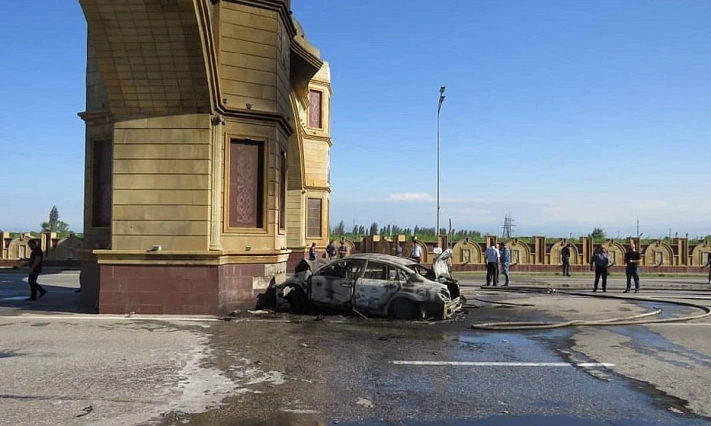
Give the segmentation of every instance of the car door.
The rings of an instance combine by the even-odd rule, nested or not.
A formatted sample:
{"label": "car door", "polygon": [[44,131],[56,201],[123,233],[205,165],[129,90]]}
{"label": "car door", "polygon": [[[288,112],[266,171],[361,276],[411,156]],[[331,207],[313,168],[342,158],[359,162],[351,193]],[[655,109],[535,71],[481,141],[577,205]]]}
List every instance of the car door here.
{"label": "car door", "polygon": [[314,303],[326,305],[334,307],[343,307],[350,304],[353,297],[354,289],[354,284],[363,267],[364,261],[356,259],[346,259],[333,262],[325,266],[312,275],[310,279],[310,298]]}
{"label": "car door", "polygon": [[383,312],[392,296],[398,292],[402,284],[406,279],[406,273],[396,266],[382,262],[374,261],[369,260],[364,267],[363,272],[355,283],[354,298],[354,307],[365,312]]}

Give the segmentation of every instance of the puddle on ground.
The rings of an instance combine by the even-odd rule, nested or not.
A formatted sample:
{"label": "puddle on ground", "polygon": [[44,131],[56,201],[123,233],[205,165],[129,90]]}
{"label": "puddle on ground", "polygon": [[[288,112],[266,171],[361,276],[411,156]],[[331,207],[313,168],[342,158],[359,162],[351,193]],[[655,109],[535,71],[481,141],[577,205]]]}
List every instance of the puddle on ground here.
{"label": "puddle on ground", "polygon": [[[707,355],[675,343],[670,341],[658,334],[645,327],[619,327],[610,329],[616,333],[632,339],[629,344],[638,352],[645,354],[658,360],[664,362],[674,365],[681,368],[688,368],[695,364],[711,368],[711,358]],[[670,353],[676,354],[675,360],[666,355]]]}
{"label": "puddle on ground", "polygon": [[17,353],[9,351],[6,352],[0,351],[0,359],[3,358],[8,358],[12,357],[19,356]]}

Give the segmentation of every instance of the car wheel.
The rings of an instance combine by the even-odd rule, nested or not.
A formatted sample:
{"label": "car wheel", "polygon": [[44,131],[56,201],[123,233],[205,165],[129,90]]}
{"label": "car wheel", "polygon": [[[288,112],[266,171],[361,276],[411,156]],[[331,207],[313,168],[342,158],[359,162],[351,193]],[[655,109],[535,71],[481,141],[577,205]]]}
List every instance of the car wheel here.
{"label": "car wheel", "polygon": [[423,315],[421,310],[419,304],[411,300],[403,298],[399,298],[392,302],[391,309],[391,313],[394,318],[404,320],[408,320],[421,319]]}

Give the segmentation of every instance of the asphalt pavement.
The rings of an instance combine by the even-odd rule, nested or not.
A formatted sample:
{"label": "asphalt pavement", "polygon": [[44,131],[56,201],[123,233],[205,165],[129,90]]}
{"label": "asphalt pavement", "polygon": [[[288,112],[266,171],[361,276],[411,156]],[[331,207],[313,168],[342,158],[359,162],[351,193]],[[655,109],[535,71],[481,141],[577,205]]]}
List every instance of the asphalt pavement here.
{"label": "asphalt pavement", "polygon": [[[699,315],[703,310],[666,303],[675,300],[710,307],[708,284],[700,277],[642,277],[642,293],[623,295],[624,281],[614,277],[609,281],[608,298],[592,297],[590,276],[513,276],[512,289],[481,288],[482,276],[461,276],[469,308],[453,322],[408,322],[343,315],[319,317],[271,313],[256,316],[245,312],[231,318],[150,316],[109,316],[78,308],[78,273],[68,272],[43,275],[39,281],[51,291],[38,302],[23,302],[28,287],[23,274],[5,272],[0,274],[0,425],[137,425],[141,424],[242,425],[519,425],[711,425],[708,369],[711,365],[711,322],[706,318],[676,323],[651,323],[646,325],[557,327],[567,321],[601,321],[660,312],[642,319],[665,320]],[[539,330],[476,331],[470,326],[494,322],[550,324]]]}

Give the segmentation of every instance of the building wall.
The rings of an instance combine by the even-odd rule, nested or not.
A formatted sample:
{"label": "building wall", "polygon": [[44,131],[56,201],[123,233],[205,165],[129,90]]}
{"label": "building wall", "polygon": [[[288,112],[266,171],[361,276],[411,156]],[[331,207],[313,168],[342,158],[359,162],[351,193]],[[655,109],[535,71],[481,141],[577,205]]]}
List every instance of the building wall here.
{"label": "building wall", "polygon": [[279,69],[276,62],[281,43],[280,26],[277,12],[253,7],[245,4],[228,2],[221,2],[217,4],[219,20],[218,59],[221,82],[222,96],[228,106],[247,108],[247,104],[253,110],[278,112],[277,87]]}
{"label": "building wall", "polygon": [[210,151],[211,131],[210,116],[206,114],[186,114],[167,117],[152,117],[116,122],[114,135],[112,250],[148,250],[154,245],[161,245],[164,250],[181,251],[194,251],[207,250],[210,224]]}

